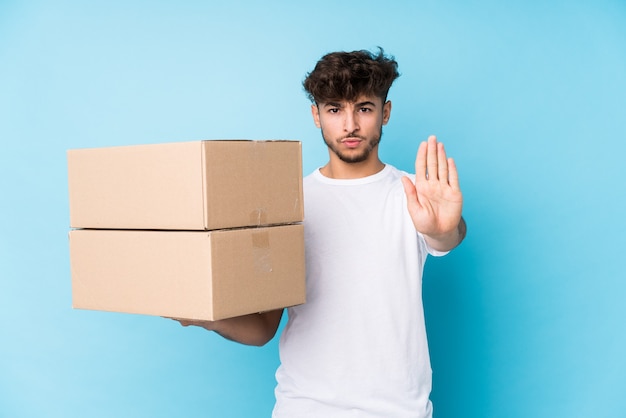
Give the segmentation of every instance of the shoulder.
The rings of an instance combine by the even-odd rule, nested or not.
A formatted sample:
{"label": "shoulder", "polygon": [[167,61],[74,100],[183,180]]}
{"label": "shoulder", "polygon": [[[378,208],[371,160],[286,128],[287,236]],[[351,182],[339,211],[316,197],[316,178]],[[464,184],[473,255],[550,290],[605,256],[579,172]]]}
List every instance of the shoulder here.
{"label": "shoulder", "polygon": [[304,188],[308,188],[312,186],[313,185],[318,184],[320,183],[319,179],[320,173],[319,174],[319,169],[316,169],[316,170],[307,175],[303,178],[303,184]]}
{"label": "shoulder", "polygon": [[405,171],[399,169],[394,166],[387,164],[386,166],[389,172],[389,175],[394,179],[399,179],[405,176],[412,178],[410,179],[414,179],[414,174],[409,173]]}
{"label": "shoulder", "polygon": [[386,188],[393,194],[404,200],[406,198],[403,185],[401,179],[406,176],[410,178],[410,180],[414,182],[415,178],[415,175],[399,169],[394,166],[387,165],[385,169],[387,172],[384,183]]}
{"label": "shoulder", "polygon": [[319,169],[317,169],[307,175],[304,176],[303,181],[304,182],[309,182],[314,181],[319,172]]}

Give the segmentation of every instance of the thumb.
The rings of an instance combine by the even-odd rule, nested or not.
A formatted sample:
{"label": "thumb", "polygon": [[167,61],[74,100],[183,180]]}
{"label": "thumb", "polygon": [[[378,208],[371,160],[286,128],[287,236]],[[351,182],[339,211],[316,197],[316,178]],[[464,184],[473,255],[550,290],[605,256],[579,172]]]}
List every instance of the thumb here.
{"label": "thumb", "polygon": [[407,205],[410,212],[413,209],[417,209],[419,206],[419,204],[416,187],[409,177],[405,176],[401,178],[401,179],[407,200]]}

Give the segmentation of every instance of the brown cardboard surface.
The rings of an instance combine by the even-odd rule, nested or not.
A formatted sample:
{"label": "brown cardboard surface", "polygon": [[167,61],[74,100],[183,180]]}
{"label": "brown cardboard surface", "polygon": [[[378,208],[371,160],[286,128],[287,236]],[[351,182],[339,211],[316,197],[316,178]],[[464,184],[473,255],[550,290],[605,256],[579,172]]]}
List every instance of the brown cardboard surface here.
{"label": "brown cardboard surface", "polygon": [[73,308],[109,311],[192,319],[214,320],[270,310],[305,303],[305,284],[303,226],[297,224],[279,226],[211,231],[171,231],[97,230],[83,229],[69,231]]}
{"label": "brown cardboard surface", "polygon": [[239,227],[294,223],[303,221],[301,143],[297,141],[212,140],[173,143],[70,150],[67,152],[70,213],[70,228],[128,229],[208,230]]}

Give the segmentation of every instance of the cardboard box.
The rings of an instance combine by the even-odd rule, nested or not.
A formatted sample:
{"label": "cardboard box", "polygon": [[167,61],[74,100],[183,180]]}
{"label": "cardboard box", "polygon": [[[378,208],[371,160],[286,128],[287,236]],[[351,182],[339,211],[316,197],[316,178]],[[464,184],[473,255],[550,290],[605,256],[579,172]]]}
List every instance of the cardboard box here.
{"label": "cardboard box", "polygon": [[214,320],[271,310],[305,303],[304,241],[302,224],[213,231],[148,231],[126,230],[95,230],[83,229],[70,231],[70,252],[73,300],[73,308],[132,313],[191,319]]}
{"label": "cardboard box", "polygon": [[174,143],[71,150],[67,151],[70,210],[70,227],[75,228],[201,230],[294,223],[303,221],[301,142],[295,141],[212,140]]}

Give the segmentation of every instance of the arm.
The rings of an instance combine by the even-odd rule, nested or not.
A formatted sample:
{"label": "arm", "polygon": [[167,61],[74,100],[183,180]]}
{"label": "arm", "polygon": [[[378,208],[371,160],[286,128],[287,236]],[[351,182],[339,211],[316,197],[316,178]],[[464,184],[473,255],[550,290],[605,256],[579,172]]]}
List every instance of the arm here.
{"label": "arm", "polygon": [[462,217],[462,209],[463,197],[460,189],[457,169],[453,159],[447,157],[442,143],[438,142],[435,136],[430,136],[427,142],[423,142],[418,149],[415,166],[416,170],[415,184],[406,176],[402,180],[407,200],[407,207],[417,231],[423,234],[428,244],[434,249],[440,251],[448,251],[459,245],[466,235],[466,224]]}
{"label": "arm", "polygon": [[271,340],[275,335],[282,317],[283,309],[236,317],[215,321],[191,320],[172,318],[180,323],[184,326],[198,326],[210,331],[214,331],[226,339],[247,345],[262,346]]}

